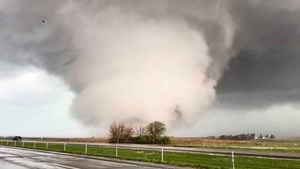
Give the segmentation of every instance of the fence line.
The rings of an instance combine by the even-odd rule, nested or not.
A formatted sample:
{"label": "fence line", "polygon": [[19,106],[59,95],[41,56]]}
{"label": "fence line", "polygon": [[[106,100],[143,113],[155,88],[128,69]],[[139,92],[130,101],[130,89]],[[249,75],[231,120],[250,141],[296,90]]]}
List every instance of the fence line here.
{"label": "fence line", "polygon": [[[166,152],[184,152],[195,153],[204,154],[213,153],[223,155],[231,156],[231,151],[213,152],[208,151],[198,150],[195,148],[172,147],[167,146],[151,145],[146,145],[126,144],[121,144],[101,143],[92,143],[72,142],[65,142],[45,141],[38,141],[26,140],[22,140],[24,141],[19,141],[23,143],[22,144],[29,143],[33,144],[33,147],[36,148],[36,145],[39,144],[45,144],[46,148],[51,144],[59,144],[63,145],[66,144],[66,146],[69,145],[82,145],[86,147],[91,146],[100,146],[110,148],[116,148],[116,146],[120,149],[140,150],[158,151],[161,152],[163,147],[163,150]],[[0,140],[2,144],[2,141],[6,141],[7,142],[6,145],[7,145],[11,142],[15,142],[11,140]]]}
{"label": "fence line", "polygon": [[[20,147],[29,148],[33,149],[46,150],[60,152],[64,152],[84,154],[95,155],[107,157],[119,158],[137,160],[143,160],[160,163],[167,163],[169,162],[173,163],[173,161],[167,160],[174,156],[179,155],[176,153],[182,153],[181,155],[185,156],[185,153],[190,153],[186,150],[182,151],[179,149],[173,149],[168,147],[162,146],[148,146],[140,145],[142,146],[134,145],[108,144],[90,143],[85,143],[63,142],[58,142],[36,141],[28,141],[24,140],[20,141],[4,140],[0,140],[0,144],[2,145]],[[192,156],[197,156],[198,154],[191,152]],[[226,155],[226,159],[231,157]]]}
{"label": "fence line", "polygon": [[[174,147],[167,146],[147,145],[140,145],[120,144],[98,143],[92,143],[70,142],[65,142],[43,141],[30,141],[24,140],[20,143],[22,147],[29,147],[28,144],[32,145],[31,149],[32,148],[49,149],[50,145],[62,145],[62,151],[68,151],[69,145],[81,145],[83,148],[82,154],[83,153],[88,155],[89,147],[94,147],[98,146],[104,148],[111,148],[114,152],[114,157],[118,157],[120,154],[120,150],[124,149],[140,151],[140,150],[145,151],[149,151],[160,152],[160,157],[159,161],[164,163],[164,158],[166,155],[166,153],[180,153],[201,154],[213,154],[221,156],[226,156],[230,157],[234,166],[234,156],[245,156],[260,157],[269,158],[292,159],[300,159],[300,157],[290,154],[283,155],[281,154],[277,155],[274,153],[265,154],[261,153],[256,154],[252,152],[235,151],[233,156],[232,150],[219,150],[215,149],[197,148]],[[14,142],[11,140],[0,140],[1,145],[7,144],[6,145],[12,144],[12,146],[19,146],[20,142]],[[36,146],[42,144],[44,147]]]}
{"label": "fence line", "polygon": [[[164,161],[164,157],[166,154],[165,152],[189,153],[196,153],[187,149],[182,149],[174,147],[173,148],[160,146],[140,145],[124,145],[118,144],[96,143],[88,143],[72,142],[68,142],[38,141],[24,140],[20,141],[4,140],[0,140],[1,145],[2,145],[6,142],[6,146],[11,146],[29,148],[51,150],[56,151],[50,146],[58,146],[62,147],[59,149],[55,149],[58,151],[67,152],[71,151],[72,145],[82,146],[83,148],[80,153],[88,154],[90,149],[93,147],[97,147],[98,146],[102,148],[105,148],[110,149],[114,151],[114,157],[118,158],[120,156],[120,152],[121,150],[142,151],[146,151],[144,152],[150,151],[159,153],[160,159],[156,159],[159,160],[157,161],[163,163]],[[200,153],[201,155],[201,152],[197,152]]]}
{"label": "fence line", "polygon": [[161,151],[161,161],[163,164],[164,161],[164,157],[163,159],[164,155],[164,148],[162,146]]}
{"label": "fence line", "polygon": [[213,152],[204,150],[198,150],[195,148],[172,147],[167,146],[149,145],[139,145],[133,144],[135,145],[127,144],[120,144],[100,143],[91,143],[71,142],[65,142],[45,141],[38,141],[24,140],[20,141],[4,140],[0,140],[0,142],[3,146],[3,142],[6,142],[6,145],[10,145],[8,144],[13,142],[14,146],[18,146],[17,143],[21,143],[21,147],[29,147],[24,145],[33,144],[32,148],[37,148],[38,143],[39,144],[43,144],[44,145],[43,149],[49,149],[49,146],[54,144],[57,145],[61,145],[63,146],[63,150],[66,151],[69,144],[70,145],[80,145],[84,146],[84,153],[87,154],[88,152],[88,147],[91,146],[99,146],[105,148],[110,148],[115,149],[116,155],[115,155],[117,158],[119,149],[141,150],[150,151],[154,151],[161,152],[161,161],[163,161],[163,158],[164,152],[171,152],[186,153],[207,154],[215,154],[227,156],[232,156],[231,151],[227,151]]}
{"label": "fence line", "polygon": [[[90,143],[72,142],[64,142],[46,141],[36,141],[26,140],[20,141],[4,140],[0,140],[1,145],[4,141],[8,142],[5,144],[7,145],[11,142],[15,143],[20,142],[22,143],[22,146],[23,148],[25,143],[29,143],[33,144],[33,147],[36,148],[36,145],[39,144],[45,144],[46,148],[46,150],[50,143],[51,144],[60,144],[65,146],[70,145],[85,145],[85,147],[90,146],[101,146],[109,148],[116,148],[116,146],[118,147],[117,149],[121,148],[125,149],[138,150],[142,150],[140,149],[146,150],[161,151],[162,147],[162,146],[138,145],[129,145],[123,144],[125,145],[119,144],[101,143]],[[177,149],[168,148],[164,148],[170,151],[174,150],[179,151],[186,152],[189,150],[182,150],[175,148]]]}
{"label": "fence line", "polygon": [[86,142],[85,147],[85,154],[89,153],[88,152],[88,144]]}
{"label": "fence line", "polygon": [[64,152],[68,152],[70,147],[73,145],[77,145],[77,146],[81,145],[84,146],[84,150],[81,152],[88,155],[89,147],[93,147],[98,146],[101,148],[109,148],[113,150],[114,148],[115,153],[114,157],[118,158],[120,149],[123,150],[134,150],[153,151],[160,152],[160,162],[164,162],[164,148],[159,146],[145,147],[147,146],[132,146],[116,144],[109,144],[89,143],[68,142],[57,142],[37,141],[26,141],[24,140],[20,141],[4,140],[0,140],[0,143],[2,146],[5,141],[7,146],[11,146],[28,148],[41,149],[50,150],[52,149],[48,147],[55,145],[57,146],[59,145],[63,147],[60,150]]}
{"label": "fence line", "polygon": [[232,151],[232,168],[235,169],[234,156],[234,151]]}

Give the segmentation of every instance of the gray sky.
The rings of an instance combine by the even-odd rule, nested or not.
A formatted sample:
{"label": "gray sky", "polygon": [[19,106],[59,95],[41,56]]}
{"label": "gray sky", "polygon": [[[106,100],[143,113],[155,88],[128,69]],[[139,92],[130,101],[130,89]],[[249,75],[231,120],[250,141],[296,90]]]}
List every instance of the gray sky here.
{"label": "gray sky", "polygon": [[158,2],[129,0],[125,1],[44,1],[31,0],[27,1],[0,2],[0,115],[0,135],[53,136],[107,136],[106,127],[114,121],[124,121],[134,124],[144,124],[154,120],[160,120],[166,123],[170,130],[168,134],[180,136],[201,136],[246,133],[272,133],[279,136],[299,136],[300,122],[299,106],[300,94],[300,59],[299,55],[300,29],[300,3],[296,0],[251,0],[247,1],[229,0],[162,1]]}

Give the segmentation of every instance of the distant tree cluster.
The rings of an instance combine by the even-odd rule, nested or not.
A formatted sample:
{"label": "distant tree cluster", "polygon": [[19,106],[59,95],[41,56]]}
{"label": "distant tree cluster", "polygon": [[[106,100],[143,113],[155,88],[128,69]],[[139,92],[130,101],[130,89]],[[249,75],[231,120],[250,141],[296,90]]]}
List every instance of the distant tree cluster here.
{"label": "distant tree cluster", "polygon": [[267,134],[266,135],[260,134],[258,138],[256,139],[273,139],[276,137],[272,134],[269,134],[271,135]]}
{"label": "distant tree cluster", "polygon": [[247,140],[262,139],[273,139],[276,137],[272,134],[269,134],[271,135],[267,134],[265,135],[261,134],[257,137],[256,138],[255,133],[248,133],[246,134],[230,135],[223,135],[219,136],[219,139],[224,140]]}
{"label": "distant tree cluster", "polygon": [[255,138],[255,133],[247,133],[247,134],[231,135],[221,135],[219,138],[219,139],[224,140],[254,140]]}
{"label": "distant tree cluster", "polygon": [[110,143],[125,143],[146,144],[166,144],[170,143],[170,138],[166,136],[165,137],[166,128],[165,124],[161,122],[157,121],[155,121],[145,126],[147,127],[140,126],[135,128],[130,125],[126,125],[125,123],[114,123],[111,125],[109,130],[110,134],[110,140],[109,138]]}

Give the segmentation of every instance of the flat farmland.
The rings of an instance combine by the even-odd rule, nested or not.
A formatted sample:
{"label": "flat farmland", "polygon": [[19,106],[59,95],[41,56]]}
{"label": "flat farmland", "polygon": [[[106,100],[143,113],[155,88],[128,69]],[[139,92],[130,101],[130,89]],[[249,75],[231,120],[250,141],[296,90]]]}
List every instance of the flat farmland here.
{"label": "flat farmland", "polygon": [[[146,146],[137,148],[133,144],[131,148],[129,147],[118,147],[118,149],[113,145],[97,145],[89,144],[85,150],[85,144],[79,144],[70,142],[66,143],[66,147],[64,150],[64,143],[54,143],[38,142],[34,143],[25,141],[22,146],[22,142],[7,142],[4,141],[0,143],[5,146],[20,147],[31,149],[43,150],[55,152],[60,152],[98,157],[103,157],[115,159],[138,161],[167,164],[177,166],[207,169],[228,169],[232,168],[232,159],[230,155],[219,154],[215,153],[202,153],[185,151],[183,152],[172,150],[166,148],[164,152],[163,159],[161,158],[162,154],[159,149],[150,149]],[[235,155],[234,159],[235,161],[235,168],[248,169],[300,169],[300,159],[270,158],[265,158],[259,156],[255,157],[240,155]],[[228,149],[233,146],[250,147],[253,145],[262,144],[268,144],[265,142],[243,142],[235,141],[205,140],[205,144],[209,143],[209,146],[218,145],[214,149],[221,149],[222,146],[228,148]],[[180,144],[174,144],[177,146],[201,146],[201,141],[199,140],[191,142],[180,140]],[[284,144],[284,140],[274,140],[273,142],[267,143],[273,146]],[[294,141],[287,141],[288,145],[294,144]],[[283,154],[291,152],[280,152]],[[173,144],[176,143],[173,139]]]}
{"label": "flat farmland", "polygon": [[296,153],[300,153],[300,138],[284,138],[276,139],[254,140],[243,141],[227,140],[208,139],[192,138],[173,138],[172,141],[171,145],[173,146],[182,147],[191,147],[212,148],[220,149],[241,150],[257,151],[268,152],[277,152]]}

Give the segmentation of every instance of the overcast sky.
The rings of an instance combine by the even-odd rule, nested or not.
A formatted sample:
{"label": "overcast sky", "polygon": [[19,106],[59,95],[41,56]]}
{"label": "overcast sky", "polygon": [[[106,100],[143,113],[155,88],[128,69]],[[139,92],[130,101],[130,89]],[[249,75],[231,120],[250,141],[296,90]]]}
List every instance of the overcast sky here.
{"label": "overcast sky", "polygon": [[296,0],[281,1],[277,0],[255,0],[243,1],[233,0],[193,1],[167,0],[156,2],[130,0],[126,1],[44,1],[30,0],[28,1],[0,2],[0,135],[47,136],[58,137],[107,136],[107,126],[113,122],[122,121],[134,124],[146,124],[150,121],[157,120],[165,122],[169,129],[168,134],[176,136],[202,136],[245,133],[272,134],[284,137],[299,136],[300,124],[300,19],[300,3]]}

